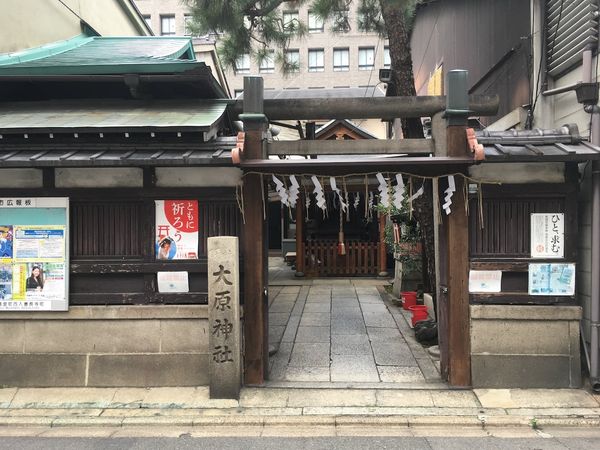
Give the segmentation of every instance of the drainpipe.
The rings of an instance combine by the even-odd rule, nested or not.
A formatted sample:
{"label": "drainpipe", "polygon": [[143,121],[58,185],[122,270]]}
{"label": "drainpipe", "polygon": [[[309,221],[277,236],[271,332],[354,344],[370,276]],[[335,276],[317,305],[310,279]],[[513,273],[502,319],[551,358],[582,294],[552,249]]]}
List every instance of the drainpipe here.
{"label": "drainpipe", "polygon": [[[593,391],[600,392],[600,338],[599,334],[600,318],[600,161],[593,160],[592,165],[592,213],[591,272],[591,338],[590,361],[590,383]],[[591,113],[592,117],[591,132],[591,144],[600,145],[600,110],[598,106],[594,105],[585,107],[586,112]],[[583,82],[592,82],[592,48],[588,47],[583,51]],[[600,54],[600,44],[599,42],[596,57]]]}

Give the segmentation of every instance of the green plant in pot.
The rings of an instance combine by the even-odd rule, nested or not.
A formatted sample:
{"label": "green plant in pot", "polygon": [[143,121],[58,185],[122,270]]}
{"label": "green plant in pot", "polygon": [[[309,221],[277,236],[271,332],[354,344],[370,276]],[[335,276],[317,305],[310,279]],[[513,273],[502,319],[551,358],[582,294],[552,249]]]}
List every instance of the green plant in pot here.
{"label": "green plant in pot", "polygon": [[388,215],[389,219],[386,225],[385,241],[388,252],[393,254],[395,262],[395,272],[393,292],[398,298],[402,290],[416,290],[417,285],[421,284],[422,256],[422,239],[418,222],[410,215],[407,201],[405,198],[401,210],[392,205],[388,208],[378,205],[378,212]]}

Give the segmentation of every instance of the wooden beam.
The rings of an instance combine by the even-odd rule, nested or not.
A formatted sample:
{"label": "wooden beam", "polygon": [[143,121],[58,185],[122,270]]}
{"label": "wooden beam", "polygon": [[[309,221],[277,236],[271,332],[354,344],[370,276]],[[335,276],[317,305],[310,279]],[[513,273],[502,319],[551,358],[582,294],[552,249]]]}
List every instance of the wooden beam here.
{"label": "wooden beam", "polygon": [[471,157],[460,158],[442,157],[391,157],[387,158],[365,157],[340,157],[324,159],[271,159],[267,160],[261,159],[248,159],[242,160],[240,167],[245,170],[266,173],[293,174],[304,174],[308,173],[332,175],[343,175],[381,171],[399,171],[429,176],[461,172],[467,167],[476,163]]}
{"label": "wooden beam", "polygon": [[267,144],[268,155],[332,155],[369,154],[418,154],[420,155],[434,153],[433,140],[417,139],[389,140],[368,139],[363,139],[359,140],[318,140],[274,141]]}
{"label": "wooden beam", "polygon": [[[264,114],[271,120],[361,119],[375,118],[387,120],[398,118],[423,117],[429,117],[446,108],[446,96],[406,96],[404,97],[319,98],[285,99],[268,99],[264,101]],[[499,106],[499,97],[495,95],[470,95],[469,100],[469,110],[476,116],[490,116],[496,114]],[[244,100],[231,100],[233,116],[243,112],[243,102],[247,95],[244,91]]]}

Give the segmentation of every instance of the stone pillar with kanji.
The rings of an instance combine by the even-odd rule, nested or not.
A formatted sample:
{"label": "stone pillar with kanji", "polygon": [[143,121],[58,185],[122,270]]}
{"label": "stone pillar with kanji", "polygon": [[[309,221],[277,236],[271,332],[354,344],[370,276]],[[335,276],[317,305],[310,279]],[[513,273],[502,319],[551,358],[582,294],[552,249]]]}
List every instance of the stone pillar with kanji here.
{"label": "stone pillar with kanji", "polygon": [[241,336],[239,294],[239,245],[237,237],[209,237],[208,242],[208,296],[209,318],[209,380],[210,398],[238,399],[241,386]]}

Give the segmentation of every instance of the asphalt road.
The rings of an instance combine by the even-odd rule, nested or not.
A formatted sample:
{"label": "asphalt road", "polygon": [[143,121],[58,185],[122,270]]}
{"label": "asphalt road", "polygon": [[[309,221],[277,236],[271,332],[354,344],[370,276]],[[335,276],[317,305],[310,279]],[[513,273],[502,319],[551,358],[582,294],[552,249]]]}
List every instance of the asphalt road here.
{"label": "asphalt road", "polygon": [[137,449],[160,450],[183,449],[231,450],[235,449],[252,450],[262,450],[361,449],[367,450],[382,449],[405,449],[416,450],[425,449],[430,450],[475,449],[479,450],[496,449],[518,450],[523,449],[600,449],[600,439],[596,437],[566,437],[512,438],[482,437],[471,438],[467,437],[326,437],[304,438],[270,437],[240,437],[196,438],[185,434],[177,438],[51,438],[27,437],[0,437],[0,449],[21,450],[97,450]]}

